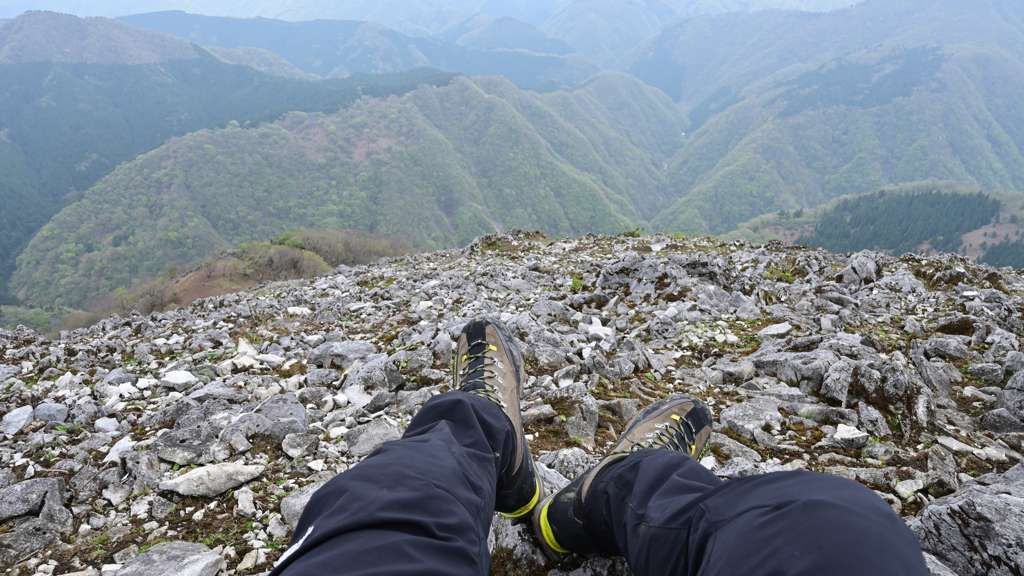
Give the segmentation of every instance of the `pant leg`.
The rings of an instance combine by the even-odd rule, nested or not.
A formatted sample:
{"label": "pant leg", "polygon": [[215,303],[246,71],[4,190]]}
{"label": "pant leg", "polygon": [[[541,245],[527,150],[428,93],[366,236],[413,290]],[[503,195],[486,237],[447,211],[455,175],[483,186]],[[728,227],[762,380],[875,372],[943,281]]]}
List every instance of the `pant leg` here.
{"label": "pant leg", "polygon": [[589,514],[588,532],[606,550],[623,554],[637,576],[671,575],[728,576],[743,575],[928,576],[918,540],[889,505],[867,488],[847,479],[810,472],[780,472],[722,482],[689,456],[666,450],[642,450],[629,456],[597,479],[586,504]]}
{"label": "pant leg", "polygon": [[272,574],[276,576],[377,575],[487,575],[491,567],[486,541],[494,509],[498,474],[515,455],[511,423],[498,406],[477,396],[455,392],[439,395],[429,400],[415,417],[400,440],[384,444],[357,465],[332,479],[313,495],[298,524],[291,545]]}

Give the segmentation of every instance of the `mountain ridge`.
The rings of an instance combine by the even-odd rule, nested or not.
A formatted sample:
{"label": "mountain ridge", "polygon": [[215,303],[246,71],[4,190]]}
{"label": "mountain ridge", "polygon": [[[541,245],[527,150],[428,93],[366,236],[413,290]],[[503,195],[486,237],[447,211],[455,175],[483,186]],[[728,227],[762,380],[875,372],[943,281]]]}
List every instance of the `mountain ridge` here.
{"label": "mountain ridge", "polygon": [[[665,96],[624,75],[611,73],[576,91],[543,95],[520,90],[502,78],[455,78],[447,88],[421,87],[400,98],[364,99],[335,115],[294,113],[263,127],[205,130],[177,139],[115,170],[45,226],[19,258],[10,286],[29,303],[49,301],[72,306],[159,272],[169,264],[185,264],[244,241],[260,240],[297,228],[359,228],[384,236],[402,234],[416,247],[460,246],[480,233],[516,226],[528,226],[562,235],[580,231],[619,232],[655,214],[671,200],[659,160],[675,146],[685,119]],[[635,118],[645,117],[661,131],[630,128]]]}
{"label": "mountain ridge", "polygon": [[685,144],[669,163],[668,174],[678,202],[651,222],[655,229],[725,233],[758,214],[813,207],[843,195],[869,192],[885,185],[928,180],[952,180],[990,190],[1024,190],[1024,119],[1009,103],[1024,77],[1024,37],[1018,24],[1024,16],[1023,6],[1002,0],[988,0],[969,6],[945,0],[924,7],[917,3],[871,1],[823,14],[765,11],[750,15],[698,16],[667,26],[633,53],[634,63],[622,67],[675,99],[694,122]]}
{"label": "mountain ridge", "polygon": [[[292,22],[263,18],[246,19],[204,16],[174,11],[122,16],[119,21],[188,39],[200,44],[224,48],[252,47],[270,51],[282,57],[301,70],[327,78],[343,77],[354,72],[380,73],[401,71],[419,67],[429,67],[472,75],[503,75],[521,87],[531,88],[547,83],[572,87],[598,72],[599,68],[584,57],[561,48],[554,53],[528,52],[530,44],[547,45],[560,42],[546,37],[530,25],[521,23],[537,32],[532,38],[520,38],[522,27],[512,23],[502,38],[493,38],[493,48],[480,47],[486,39],[478,38],[477,43],[464,46],[455,42],[427,37],[411,37],[377,22],[330,20]],[[509,20],[498,19],[488,24],[501,26]]]}
{"label": "mountain ridge", "polygon": [[54,62],[127,65],[150,64],[172,60],[187,60],[200,57],[191,43],[172,36],[139,28],[108,18],[95,18],[85,19],[53,12],[28,12],[0,26],[0,64],[22,64],[32,62]]}
{"label": "mountain ridge", "polygon": [[[423,70],[377,78],[358,74],[348,79],[314,82],[280,79],[246,67],[225,64],[205,50],[175,37],[159,35],[156,48],[170,44],[173,50],[158,50],[143,43],[129,44],[130,49],[102,52],[109,63],[117,54],[127,62],[153,59],[157,55],[178,56],[185,47],[193,58],[134,64],[30,61],[22,64],[0,63],[0,195],[0,285],[5,286],[19,252],[46,221],[120,163],[159,146],[169,138],[232,121],[271,121],[290,110],[335,110],[360,98],[360,88],[368,94],[387,95],[381,85],[404,91],[415,88],[418,82],[444,84],[453,75]],[[37,28],[48,28],[47,36],[67,24],[122,30],[128,25],[109,19],[94,19],[85,24],[69,16],[38,12],[25,18]],[[17,21],[2,28],[7,47],[18,47],[21,54],[39,54],[29,49],[36,45]],[[83,36],[69,35],[54,46],[81,59],[92,58],[88,50],[77,50]],[[9,300],[4,289],[0,289],[0,301]],[[144,39],[155,33],[140,30]],[[7,33],[14,25],[18,34]]]}

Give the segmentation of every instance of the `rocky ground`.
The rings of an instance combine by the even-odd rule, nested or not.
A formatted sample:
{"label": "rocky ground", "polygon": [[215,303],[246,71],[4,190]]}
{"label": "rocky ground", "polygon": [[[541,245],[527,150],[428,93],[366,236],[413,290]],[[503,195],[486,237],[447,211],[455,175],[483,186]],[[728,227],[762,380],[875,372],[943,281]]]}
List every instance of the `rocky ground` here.
{"label": "rocky ground", "polygon": [[[283,551],[309,495],[323,482],[352,466],[382,443],[397,438],[423,401],[447,390],[453,342],[466,320],[481,313],[501,316],[520,340],[529,365],[523,407],[532,449],[549,486],[558,488],[599,458],[639,407],[670,392],[690,392],[706,399],[716,416],[712,451],[701,463],[724,479],[798,468],[847,477],[867,485],[904,517],[922,542],[934,575],[1021,574],[1024,564],[1024,355],[1020,351],[1024,281],[1015,271],[975,265],[957,256],[891,258],[865,251],[848,257],[776,244],[762,246],[700,238],[590,236],[562,241],[515,231],[479,239],[466,249],[417,255],[357,268],[341,268],[318,280],[266,284],[240,294],[209,298],[170,313],[110,319],[51,341],[27,330],[0,333],[0,408],[3,436],[0,448],[0,567],[13,574],[166,575],[254,574],[267,571]],[[545,562],[527,526],[498,517],[490,535],[495,574],[629,574],[620,560],[573,558],[556,567]]]}

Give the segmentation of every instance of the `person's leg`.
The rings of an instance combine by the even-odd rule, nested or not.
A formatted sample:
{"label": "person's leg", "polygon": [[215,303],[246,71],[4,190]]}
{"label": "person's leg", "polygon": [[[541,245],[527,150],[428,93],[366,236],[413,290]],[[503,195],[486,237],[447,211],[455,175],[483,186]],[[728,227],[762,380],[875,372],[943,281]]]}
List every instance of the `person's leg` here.
{"label": "person's leg", "polygon": [[711,413],[700,399],[678,394],[645,407],[627,427],[616,446],[598,465],[543,501],[533,513],[534,526],[545,553],[555,558],[560,553],[623,555],[637,576],[685,575],[690,576],[781,575],[928,575],[917,539],[885,501],[866,488],[846,479],[809,472],[775,473],[723,482],[698,463],[711,438]]}
{"label": "person's leg", "polygon": [[586,500],[587,517],[586,528],[598,549],[607,554],[624,556],[637,576],[672,575],[813,575],[928,576],[917,538],[885,502],[870,490],[850,480],[811,472],[782,472],[722,482],[690,456],[669,450],[647,449],[629,455],[596,477]]}
{"label": "person's leg", "polygon": [[505,469],[514,452],[512,425],[499,406],[481,397],[464,393],[446,393],[430,399],[413,419],[401,440],[387,443],[351,469],[335,477],[314,494],[302,515],[284,559],[271,574],[277,576],[344,574],[371,575],[481,575],[489,573],[490,561],[486,540],[494,509],[498,471]]}
{"label": "person's leg", "polygon": [[530,513],[544,492],[524,436],[520,415],[520,396],[524,372],[521,354],[506,327],[497,320],[477,319],[466,325],[458,341],[454,386],[462,390],[443,394],[429,400],[415,417],[400,440],[385,444],[357,465],[333,479],[315,493],[301,516],[290,545],[272,574],[291,576],[335,574],[370,575],[487,575],[491,563],[485,540],[495,510],[513,518]]}

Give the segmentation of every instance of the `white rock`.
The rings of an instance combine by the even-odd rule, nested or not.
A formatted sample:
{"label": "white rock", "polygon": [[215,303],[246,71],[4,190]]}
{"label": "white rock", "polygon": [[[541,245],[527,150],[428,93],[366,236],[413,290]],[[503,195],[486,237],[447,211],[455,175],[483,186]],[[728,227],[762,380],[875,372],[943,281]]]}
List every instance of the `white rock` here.
{"label": "white rock", "polygon": [[312,311],[308,308],[304,307],[287,307],[287,313],[292,316],[304,316],[311,315]]}
{"label": "white rock", "polygon": [[246,355],[235,356],[231,361],[235,370],[244,371],[257,367],[261,364],[255,357]]}
{"label": "white rock", "polygon": [[270,519],[267,530],[268,534],[277,538],[285,538],[290,533],[291,529],[282,519],[281,514],[273,514]]}
{"label": "white rock", "polygon": [[237,354],[241,356],[256,356],[258,352],[246,339],[242,338],[237,341]]}
{"label": "white rock", "polygon": [[786,336],[792,331],[793,327],[787,322],[783,323],[777,324],[764,328],[758,332],[758,336],[763,338],[767,337],[778,338]]}
{"label": "white rock", "polygon": [[343,408],[347,406],[349,402],[349,398],[343,393],[340,392],[334,396],[334,403],[336,408]]}
{"label": "white rock", "polygon": [[119,424],[115,418],[104,417],[96,420],[94,424],[95,429],[97,432],[110,433],[117,431]]}
{"label": "white rock", "polygon": [[864,447],[867,443],[869,439],[869,435],[865,432],[845,424],[838,424],[836,433],[832,438],[841,445],[846,448],[856,449]]}
{"label": "white rock", "polygon": [[203,544],[183,542],[161,542],[136,557],[133,561],[117,572],[118,576],[214,576],[226,568],[226,561]]}
{"label": "white rock", "polygon": [[197,377],[190,372],[186,371],[171,371],[164,374],[160,380],[160,385],[167,387],[172,388],[179,392],[184,391],[199,381]]}
{"label": "white rock", "polygon": [[1009,461],[1006,451],[998,447],[990,446],[984,447],[984,452],[988,457],[988,459],[996,462],[1003,463]]}
{"label": "white rock", "polygon": [[265,471],[265,466],[259,465],[246,465],[231,463],[223,463],[205,466],[188,472],[171,480],[162,482],[159,486],[161,490],[170,490],[186,496],[200,496],[213,497],[254,479]]}
{"label": "white rock", "polygon": [[284,363],[286,359],[277,355],[269,354],[256,355],[255,359],[260,362],[264,363],[272,368],[276,368],[280,366]]}
{"label": "white rock", "polygon": [[912,479],[898,482],[895,487],[895,491],[901,498],[906,499],[924,488],[924,482]]}
{"label": "white rock", "polygon": [[128,434],[111,447],[103,462],[112,462],[120,465],[121,463],[122,455],[131,452],[137,444]]}
{"label": "white rock", "polygon": [[33,416],[34,410],[32,406],[22,406],[7,413],[0,422],[0,426],[5,434],[14,435],[19,433],[33,421]]}
{"label": "white rock", "polygon": [[343,390],[343,394],[348,398],[350,405],[355,407],[360,408],[368,404],[372,398],[372,395],[366,393],[362,385],[355,385],[347,387]]}
{"label": "white rock", "polygon": [[951,451],[957,454],[971,454],[983,460],[988,459],[988,454],[983,450],[972,447],[956,439],[948,437],[937,437],[936,442]]}
{"label": "white rock", "polygon": [[256,514],[256,509],[254,503],[254,493],[247,488],[243,488],[234,492],[234,495],[238,504],[237,507],[237,512],[243,516],[250,517]]}
{"label": "white rock", "polygon": [[258,557],[258,550],[252,550],[247,553],[237,567],[237,572],[241,572],[253,569],[256,565],[256,561]]}

